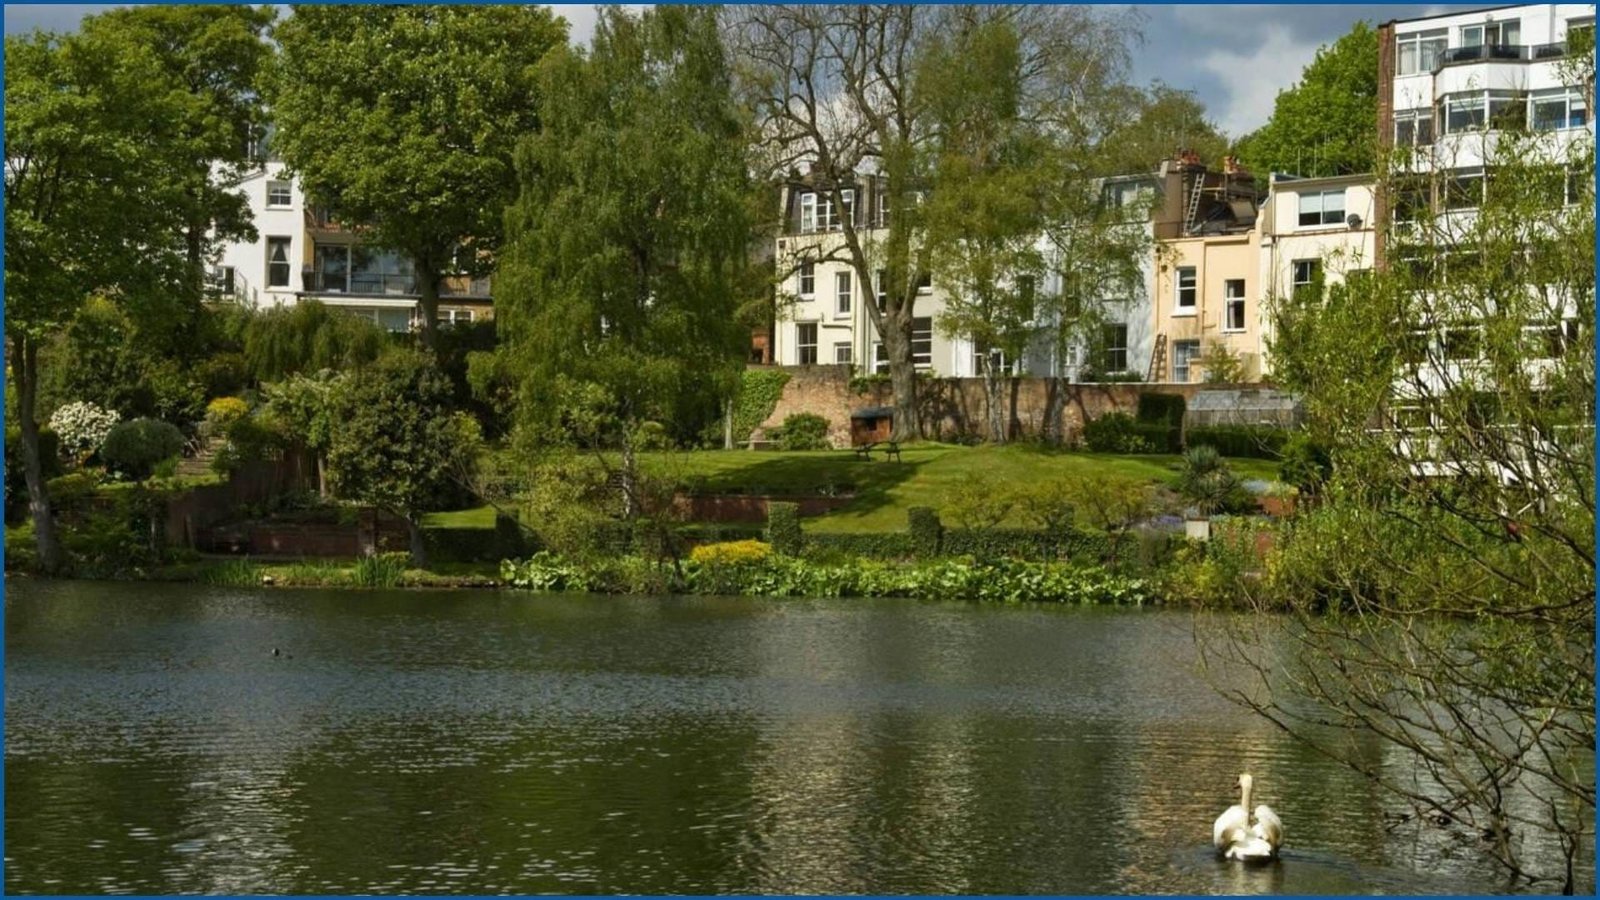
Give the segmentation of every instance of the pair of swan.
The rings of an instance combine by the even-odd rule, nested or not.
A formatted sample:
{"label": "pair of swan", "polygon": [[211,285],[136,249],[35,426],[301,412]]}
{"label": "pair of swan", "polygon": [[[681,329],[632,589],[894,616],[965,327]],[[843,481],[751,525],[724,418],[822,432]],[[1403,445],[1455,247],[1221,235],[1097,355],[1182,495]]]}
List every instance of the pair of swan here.
{"label": "pair of swan", "polygon": [[1237,784],[1241,791],[1240,803],[1230,807],[1219,816],[1214,825],[1214,846],[1224,858],[1245,861],[1260,861],[1274,858],[1282,841],[1283,825],[1278,816],[1266,804],[1258,805],[1254,811],[1254,824],[1251,823],[1250,803],[1253,778],[1248,774],[1240,774]]}

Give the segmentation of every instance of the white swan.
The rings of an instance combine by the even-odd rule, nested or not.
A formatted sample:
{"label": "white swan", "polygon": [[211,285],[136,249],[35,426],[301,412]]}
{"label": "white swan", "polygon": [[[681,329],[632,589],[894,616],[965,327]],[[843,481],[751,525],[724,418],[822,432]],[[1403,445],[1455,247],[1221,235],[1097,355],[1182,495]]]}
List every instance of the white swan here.
{"label": "white swan", "polygon": [[1214,825],[1213,837],[1216,850],[1226,858],[1247,861],[1265,860],[1275,857],[1283,836],[1283,825],[1278,816],[1266,805],[1258,805],[1254,812],[1255,822],[1252,826],[1249,810],[1252,781],[1250,774],[1240,774],[1237,784],[1241,791],[1241,803],[1230,807],[1219,816]]}

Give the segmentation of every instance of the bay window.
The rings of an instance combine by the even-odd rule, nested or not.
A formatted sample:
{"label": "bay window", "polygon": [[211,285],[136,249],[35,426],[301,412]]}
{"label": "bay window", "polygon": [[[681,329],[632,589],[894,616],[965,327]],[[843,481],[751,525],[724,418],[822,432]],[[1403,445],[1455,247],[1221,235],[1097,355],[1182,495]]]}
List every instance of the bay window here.
{"label": "bay window", "polygon": [[1396,36],[1397,60],[1397,74],[1402,76],[1430,72],[1437,67],[1444,54],[1447,44],[1447,35],[1445,29],[1435,29]]}
{"label": "bay window", "polygon": [[1529,123],[1533,131],[1548,131],[1584,127],[1588,121],[1585,97],[1577,88],[1563,87],[1535,92],[1529,97]]}

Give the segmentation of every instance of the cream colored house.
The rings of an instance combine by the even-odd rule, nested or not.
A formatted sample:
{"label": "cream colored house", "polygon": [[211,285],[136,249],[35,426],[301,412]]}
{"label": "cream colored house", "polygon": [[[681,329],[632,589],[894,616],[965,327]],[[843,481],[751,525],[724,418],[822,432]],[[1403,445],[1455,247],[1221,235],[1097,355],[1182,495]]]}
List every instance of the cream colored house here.
{"label": "cream colored house", "polygon": [[1257,283],[1262,286],[1259,313],[1263,376],[1271,374],[1272,311],[1276,301],[1307,291],[1321,291],[1375,266],[1377,237],[1375,207],[1375,183],[1371,175],[1301,178],[1273,173],[1258,222],[1259,270]]}

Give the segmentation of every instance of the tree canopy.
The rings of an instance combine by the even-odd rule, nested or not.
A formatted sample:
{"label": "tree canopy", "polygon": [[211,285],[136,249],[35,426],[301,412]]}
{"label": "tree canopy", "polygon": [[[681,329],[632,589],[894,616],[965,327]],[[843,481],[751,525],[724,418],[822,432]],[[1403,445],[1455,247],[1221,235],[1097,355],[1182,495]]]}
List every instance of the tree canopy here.
{"label": "tree canopy", "polygon": [[1374,128],[1377,106],[1377,32],[1365,22],[1358,22],[1353,29],[1334,43],[1320,48],[1298,83],[1278,94],[1272,115],[1266,125],[1239,140],[1239,157],[1250,170],[1260,173],[1278,171],[1309,177],[1370,173],[1375,169],[1378,143]]}
{"label": "tree canopy", "polygon": [[731,100],[729,68],[718,35],[716,9],[665,6],[635,16],[615,7],[602,11],[590,49],[556,49],[539,68],[541,131],[526,138],[516,154],[521,193],[508,215],[509,242],[502,260],[497,305],[503,347],[521,384],[520,432],[535,441],[578,439],[628,450],[641,423],[655,420],[691,439],[734,389],[747,335],[735,321],[750,251],[750,187],[742,122]]}
{"label": "tree canopy", "polygon": [[437,304],[442,278],[458,272],[476,274],[489,270],[503,233],[503,212],[518,190],[511,154],[518,138],[538,128],[537,64],[548,50],[565,45],[565,24],[540,5],[300,5],[274,32],[281,54],[269,93],[276,125],[273,147],[289,165],[311,200],[359,231],[366,242],[404,254],[413,265],[421,298],[426,346],[437,346]]}

